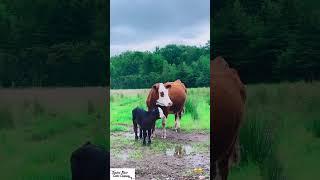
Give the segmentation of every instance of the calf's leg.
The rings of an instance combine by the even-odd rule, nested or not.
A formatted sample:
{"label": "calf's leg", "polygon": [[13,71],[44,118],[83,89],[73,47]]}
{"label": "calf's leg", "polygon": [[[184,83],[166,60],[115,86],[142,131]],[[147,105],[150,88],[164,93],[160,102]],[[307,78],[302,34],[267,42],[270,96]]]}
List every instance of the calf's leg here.
{"label": "calf's leg", "polygon": [[148,129],[148,144],[151,144],[151,129]]}
{"label": "calf's leg", "polygon": [[147,132],[144,128],[143,130],[143,145],[146,145],[146,140]]}
{"label": "calf's leg", "polygon": [[137,129],[137,124],[135,123],[134,122],[133,127],[135,135],[135,140],[138,140]]}
{"label": "calf's leg", "polygon": [[140,139],[142,139],[142,131],[141,127],[139,127],[140,131],[140,135],[139,133]]}

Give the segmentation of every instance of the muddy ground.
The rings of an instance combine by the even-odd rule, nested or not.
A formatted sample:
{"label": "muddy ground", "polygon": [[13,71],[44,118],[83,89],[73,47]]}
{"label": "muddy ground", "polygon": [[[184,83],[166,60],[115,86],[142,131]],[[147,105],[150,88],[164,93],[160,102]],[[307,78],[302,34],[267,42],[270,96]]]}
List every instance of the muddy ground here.
{"label": "muddy ground", "polygon": [[[210,169],[210,142],[208,133],[189,133],[183,132],[177,133],[173,130],[167,129],[167,139],[161,139],[161,129],[155,129],[156,137],[152,139],[152,144],[149,146],[143,146],[141,140],[137,141],[134,140],[134,135],[133,131],[127,132],[117,132],[111,133],[111,168],[135,168],[137,180],[144,180],[159,179],[164,180],[197,179],[205,177],[204,179],[209,179]],[[198,172],[195,168],[198,168]]]}

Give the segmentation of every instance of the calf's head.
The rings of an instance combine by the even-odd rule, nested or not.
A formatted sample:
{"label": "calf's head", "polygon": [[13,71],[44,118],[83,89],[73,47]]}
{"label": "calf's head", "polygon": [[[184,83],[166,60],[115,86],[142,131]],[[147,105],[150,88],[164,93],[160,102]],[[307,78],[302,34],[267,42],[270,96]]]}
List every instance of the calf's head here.
{"label": "calf's head", "polygon": [[167,107],[172,106],[173,103],[172,102],[169,96],[169,92],[168,89],[172,86],[169,84],[165,86],[163,83],[158,83],[154,85],[153,86],[153,87],[156,91],[158,94],[158,99],[156,101],[156,105],[163,106]]}
{"label": "calf's head", "polygon": [[159,118],[163,119],[165,116],[162,109],[160,107],[156,107],[158,108],[153,109],[151,113],[152,113],[152,115],[158,118]]}

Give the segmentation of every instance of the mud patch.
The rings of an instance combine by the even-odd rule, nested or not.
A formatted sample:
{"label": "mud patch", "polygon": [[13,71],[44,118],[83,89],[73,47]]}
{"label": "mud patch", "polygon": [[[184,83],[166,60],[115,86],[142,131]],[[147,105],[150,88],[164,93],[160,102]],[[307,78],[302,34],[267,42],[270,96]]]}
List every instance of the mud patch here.
{"label": "mud patch", "polygon": [[[200,142],[209,141],[210,139],[210,135],[207,133],[200,133],[202,132],[192,133],[180,132],[178,133],[171,129],[167,129],[166,131],[166,135],[167,135],[165,140],[172,141],[187,143],[188,142]],[[131,131],[121,132],[113,132],[112,131],[111,136],[123,137],[126,137],[134,139],[134,134],[133,130],[129,130]],[[162,131],[161,129],[156,129],[155,132],[155,138],[152,139],[161,139]]]}
{"label": "mud patch", "polygon": [[[152,139],[152,143],[151,146],[142,146],[141,141],[134,141],[134,132],[119,132],[111,134],[111,167],[117,168],[121,167],[132,168],[136,168],[136,180],[145,179],[170,179],[174,180],[187,179],[198,179],[202,176],[209,180],[210,168],[210,153],[209,134],[199,133],[178,133],[172,130],[167,130],[167,139],[161,139],[161,130],[156,130],[156,137]],[[196,172],[195,169],[201,169],[201,172]]]}

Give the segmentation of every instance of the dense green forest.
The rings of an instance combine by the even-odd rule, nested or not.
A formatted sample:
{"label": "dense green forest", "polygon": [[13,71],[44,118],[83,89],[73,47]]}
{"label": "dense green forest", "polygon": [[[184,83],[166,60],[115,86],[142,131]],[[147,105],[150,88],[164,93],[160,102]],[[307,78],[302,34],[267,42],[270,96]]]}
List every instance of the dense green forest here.
{"label": "dense green forest", "polygon": [[204,45],[199,47],[195,46],[177,45],[174,44],[168,45],[162,48],[156,48],[156,50],[152,52],[148,52],[128,51],[116,56],[111,57],[110,64],[111,84],[111,88],[116,89],[141,88],[150,88],[154,83],[172,81],[179,79],[188,87],[208,87],[210,80],[210,43],[209,41]]}
{"label": "dense green forest", "polygon": [[213,0],[213,11],[211,21],[211,29],[213,30],[212,47],[214,57],[219,56],[224,56],[227,61],[233,66],[237,68],[242,78],[246,83],[269,82],[305,80],[320,80],[320,1],[316,0]]}
{"label": "dense green forest", "polygon": [[18,87],[41,86],[90,86],[105,85],[108,80],[107,75],[107,33],[109,28],[107,22],[107,1],[101,0],[44,0],[0,0],[0,87]]}

